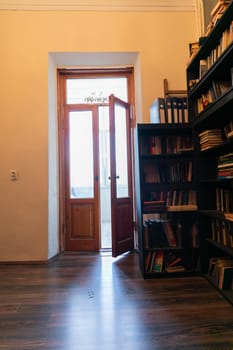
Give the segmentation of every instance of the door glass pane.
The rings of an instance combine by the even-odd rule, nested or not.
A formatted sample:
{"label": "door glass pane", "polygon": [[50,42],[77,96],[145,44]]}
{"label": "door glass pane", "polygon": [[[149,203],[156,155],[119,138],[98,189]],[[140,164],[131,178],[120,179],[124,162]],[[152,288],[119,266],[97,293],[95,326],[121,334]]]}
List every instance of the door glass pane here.
{"label": "door glass pane", "polygon": [[94,198],[94,176],[93,153],[93,143],[92,120],[92,111],[77,111],[75,112],[69,112],[69,131],[70,135],[69,144],[70,184],[70,198]]}
{"label": "door glass pane", "polygon": [[116,183],[116,194],[117,198],[127,197],[129,196],[128,189],[128,179],[127,144],[127,140],[126,117],[126,109],[119,105],[115,105],[115,136],[116,168],[116,174],[117,178]]}
{"label": "door glass pane", "polygon": [[102,104],[104,103],[108,104],[109,96],[112,94],[126,102],[128,101],[127,88],[127,78],[125,77],[111,78],[106,77],[102,78],[95,78],[73,79],[66,79],[67,103],[70,104]]}
{"label": "door glass pane", "polygon": [[100,182],[99,180],[100,188],[100,203],[101,221],[100,225],[101,229],[101,248],[103,249],[112,247],[111,234],[111,201],[110,178],[109,180],[110,172],[110,142],[109,119],[109,107],[98,106],[99,116],[99,160]]}

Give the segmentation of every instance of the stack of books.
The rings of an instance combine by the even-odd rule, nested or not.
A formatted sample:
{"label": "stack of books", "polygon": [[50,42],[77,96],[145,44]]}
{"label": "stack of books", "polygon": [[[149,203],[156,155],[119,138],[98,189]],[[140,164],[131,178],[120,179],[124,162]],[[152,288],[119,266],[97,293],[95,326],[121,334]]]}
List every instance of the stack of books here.
{"label": "stack of books", "polygon": [[211,13],[211,17],[210,22],[207,27],[207,29],[205,34],[207,37],[212,30],[225,11],[231,1],[232,0],[218,0],[216,4],[212,10]]}
{"label": "stack of books", "polygon": [[201,151],[211,148],[212,148],[221,144],[224,142],[224,137],[223,133],[221,129],[208,129],[210,130],[206,130],[200,133],[199,134],[200,145]]}
{"label": "stack of books", "polygon": [[173,272],[180,272],[185,271],[185,267],[183,265],[183,259],[181,256],[177,255],[170,251],[171,252],[167,252],[164,259],[165,271],[170,273]]}
{"label": "stack of books", "polygon": [[221,179],[229,179],[233,178],[233,153],[228,153],[228,154],[221,156],[218,159],[218,178]]}

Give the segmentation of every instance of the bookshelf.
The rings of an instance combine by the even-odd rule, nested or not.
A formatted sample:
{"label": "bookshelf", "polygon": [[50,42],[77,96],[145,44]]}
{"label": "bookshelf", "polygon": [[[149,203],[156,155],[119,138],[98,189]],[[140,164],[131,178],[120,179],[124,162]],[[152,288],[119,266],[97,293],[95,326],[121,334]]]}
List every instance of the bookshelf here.
{"label": "bookshelf", "polygon": [[199,242],[197,228],[197,221],[196,188],[194,171],[193,140],[192,129],[189,123],[182,124],[178,129],[176,124],[163,124],[150,123],[146,124],[137,124],[135,139],[136,147],[135,151],[137,191],[136,195],[137,203],[137,218],[139,237],[139,245],[140,267],[144,278],[150,278],[176,276],[181,276],[198,273],[199,267]]}
{"label": "bookshelf", "polygon": [[233,86],[232,82],[233,62],[233,2],[231,1],[228,7],[204,41],[197,52],[192,58],[187,68],[188,112],[193,129],[194,141],[194,152],[198,160],[197,169],[198,176],[197,181],[197,199],[199,218],[200,254],[201,270],[208,280],[233,304],[233,288],[232,284],[233,276],[233,160],[232,114],[233,102]]}

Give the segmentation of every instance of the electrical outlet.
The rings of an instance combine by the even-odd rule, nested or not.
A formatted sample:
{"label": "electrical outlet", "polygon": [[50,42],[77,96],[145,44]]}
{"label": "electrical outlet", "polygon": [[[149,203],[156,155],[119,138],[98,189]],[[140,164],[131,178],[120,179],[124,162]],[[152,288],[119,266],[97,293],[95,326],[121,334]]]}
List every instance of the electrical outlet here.
{"label": "electrical outlet", "polygon": [[11,181],[14,181],[18,180],[18,174],[17,170],[11,170]]}

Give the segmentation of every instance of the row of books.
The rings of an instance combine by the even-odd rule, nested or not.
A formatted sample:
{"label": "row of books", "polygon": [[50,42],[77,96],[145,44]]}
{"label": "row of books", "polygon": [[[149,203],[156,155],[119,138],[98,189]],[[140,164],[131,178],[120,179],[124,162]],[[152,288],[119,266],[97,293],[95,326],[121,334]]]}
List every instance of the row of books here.
{"label": "row of books", "polygon": [[218,187],[216,189],[216,209],[222,212],[233,213],[233,189]]}
{"label": "row of books", "polygon": [[158,97],[153,103],[150,108],[150,121],[153,123],[169,124],[174,123],[186,123],[190,120],[188,120],[187,97],[165,97],[167,98]]}
{"label": "row of books", "polygon": [[209,24],[208,23],[207,28],[205,34],[207,36],[208,36],[215,26],[218,21],[222,16],[229,4],[231,0],[218,0],[216,4],[212,10],[210,14],[211,16]]}
{"label": "row of books", "polygon": [[212,219],[211,224],[212,235],[211,238],[216,242],[224,246],[231,248],[233,248],[233,223],[232,221],[217,219]]}
{"label": "row of books", "polygon": [[229,179],[233,178],[233,153],[228,153],[228,154],[220,156],[218,159],[218,167],[217,165],[218,171],[218,178],[221,179]]}
{"label": "row of books", "polygon": [[159,248],[165,248],[169,247],[176,248],[182,248],[184,239],[187,241],[185,245],[191,248],[197,248],[199,245],[199,236],[197,226],[194,222],[189,228],[182,225],[180,221],[173,221],[162,219],[156,218],[158,219],[149,219],[144,222],[144,244],[146,249]]}
{"label": "row of books", "polygon": [[[190,80],[189,83],[189,89],[192,89],[200,80],[203,76],[219,58],[226,49],[233,41],[233,20],[225,31],[223,31],[222,35],[218,43],[215,48],[213,48],[208,56],[200,61],[199,74],[199,76],[195,79]],[[189,44],[189,49],[190,53],[189,62],[194,57],[199,50],[200,46],[201,46],[199,42],[194,42]],[[225,10],[229,3],[228,1],[226,4],[222,4],[222,8],[218,14],[217,15],[218,18],[220,18]],[[212,30],[213,26],[213,24],[211,21],[210,23],[210,27]],[[206,32],[205,37],[201,38],[200,39],[204,40],[208,35]]]}
{"label": "row of books", "polygon": [[209,34],[215,26],[218,21],[222,16],[231,1],[232,0],[218,0],[215,5],[211,11],[210,15],[211,15],[210,21],[207,27],[207,29],[205,35],[209,35]]}
{"label": "row of books", "polygon": [[[218,45],[213,49],[208,57],[204,60],[203,61],[203,65],[207,66],[206,67],[206,70],[209,70],[211,67],[217,60],[228,46],[232,43],[233,39],[233,22],[231,22],[230,26],[224,31],[223,32]],[[200,71],[200,73],[199,78],[203,77],[202,76]]]}
{"label": "row of books", "polygon": [[145,161],[143,164],[143,169],[144,179],[145,183],[183,183],[192,181],[192,161],[184,159],[186,160],[178,160],[175,162],[169,161],[171,162],[162,162],[158,164],[152,163],[149,161]]}
{"label": "row of books", "polygon": [[[197,100],[197,112],[198,114],[202,112],[207,106],[216,100],[228,90],[232,87],[232,78],[233,77],[229,76],[229,80],[219,81],[213,81],[212,80],[211,85],[207,91],[200,96]],[[208,70],[206,66],[205,71],[209,71]],[[204,74],[203,70],[201,78]],[[202,70],[204,66],[202,66],[201,64]]]}
{"label": "row of books", "polygon": [[170,221],[166,220],[158,219],[154,220],[147,220],[144,224],[144,240],[145,248],[149,248],[170,247],[176,247],[177,245],[177,241],[174,234]]}
{"label": "row of books", "polygon": [[147,200],[143,202],[144,206],[144,207],[154,205],[160,205],[158,204],[164,205],[167,207],[173,206],[192,205],[196,205],[196,191],[191,189],[186,190],[182,190],[170,189],[171,190],[159,191],[152,191],[147,194]]}
{"label": "row of books", "polygon": [[228,257],[222,256],[224,257],[211,257],[209,263],[208,275],[209,275],[219,289],[224,290],[233,290],[233,259]]}
{"label": "row of books", "polygon": [[199,139],[200,147],[201,151],[203,151],[217,146],[224,143],[225,141],[224,135],[221,129],[209,129],[199,133]]}
{"label": "row of books", "polygon": [[[210,22],[208,23],[204,37],[199,38],[199,41],[194,42],[190,42],[189,45],[190,60],[191,60],[193,56],[197,53],[201,45],[203,40],[208,36],[215,26],[216,24],[222,16],[231,1],[232,0],[218,0],[215,5],[210,14]],[[220,47],[222,47],[222,51],[227,45],[227,41],[228,43],[229,41],[228,46],[230,42],[230,28],[225,31],[229,33],[223,33],[223,38],[220,40],[223,41],[219,43]]]}
{"label": "row of books", "polygon": [[183,152],[192,151],[193,149],[193,141],[191,136],[189,135],[168,135],[164,136],[150,136],[147,140],[143,140],[142,144],[140,148],[142,151],[142,155],[156,155],[179,154]]}
{"label": "row of books", "polygon": [[180,255],[175,254],[172,252],[165,252],[162,250],[152,252],[148,252],[145,259],[145,268],[146,272],[155,272],[159,273],[164,272],[178,272],[185,271],[185,268],[183,262],[183,257]]}

